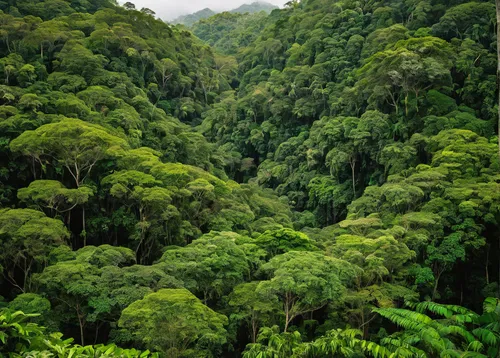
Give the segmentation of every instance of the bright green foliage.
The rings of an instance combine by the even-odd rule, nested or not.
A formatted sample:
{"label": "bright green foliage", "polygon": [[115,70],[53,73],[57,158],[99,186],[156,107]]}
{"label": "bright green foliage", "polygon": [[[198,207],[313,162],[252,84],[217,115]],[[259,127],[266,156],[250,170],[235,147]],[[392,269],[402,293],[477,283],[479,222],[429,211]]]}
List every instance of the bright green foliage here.
{"label": "bright green foliage", "polygon": [[239,12],[232,13],[228,12],[224,12],[196,22],[192,25],[192,30],[195,35],[216,49],[220,53],[235,55],[240,48],[246,47],[252,43],[266,24],[265,20],[268,15],[264,12],[255,12],[251,13]]}
{"label": "bright green foliage", "polygon": [[[498,301],[500,294],[500,168],[498,144],[498,87],[497,16],[500,6],[490,1],[396,0],[373,1],[319,0],[292,1],[269,13],[222,13],[199,21],[191,28],[170,25],[155,17],[155,9],[103,0],[0,0],[0,295],[0,308],[40,316],[22,318],[55,334],[34,333],[39,339],[15,338],[0,355],[48,357],[149,356],[136,349],[149,349],[164,357],[412,357],[499,356]],[[252,12],[266,5],[253,4],[237,10]],[[403,304],[421,300],[426,302],[403,310]],[[109,342],[132,348],[124,351]]]}
{"label": "bright green foliage", "polygon": [[184,282],[185,287],[196,294],[206,302],[211,299],[216,299],[228,294],[231,288],[244,281],[250,274],[250,263],[243,248],[242,248],[230,237],[215,234],[200,238],[185,247],[168,249],[163,255],[160,261],[163,265],[164,270],[169,274]]}
{"label": "bright green foliage", "polygon": [[305,234],[289,229],[281,229],[279,230],[268,230],[256,238],[256,244],[267,251],[270,258],[290,251],[314,251],[314,246],[311,240]]}
{"label": "bright green foliage", "polygon": [[251,335],[252,343],[255,343],[257,338],[257,334],[261,325],[270,323],[274,314],[279,310],[278,300],[277,296],[266,294],[267,292],[258,291],[259,282],[255,281],[247,283],[241,284],[235,287],[233,291],[229,296],[229,305],[234,308],[234,313],[231,313],[230,320],[241,321],[245,321],[251,329]]}
{"label": "bright green foliage", "polygon": [[276,295],[281,302],[284,315],[284,331],[286,332],[290,324],[297,316],[320,309],[329,302],[341,300],[345,293],[345,285],[354,277],[356,270],[348,262],[326,256],[321,253],[292,251],[275,257],[262,267],[263,272],[268,272],[270,279],[266,281],[262,281],[256,289],[264,295]]}
{"label": "bright green foliage", "polygon": [[[59,321],[66,323],[72,323],[79,327],[80,335],[80,341],[83,346],[85,339],[85,330],[89,324],[96,320],[95,315],[99,313],[100,306],[96,307],[92,302],[104,292],[109,293],[110,287],[103,284],[100,274],[106,272],[108,267],[121,267],[135,262],[135,256],[131,250],[126,248],[104,245],[100,247],[88,246],[79,250],[70,258],[47,267],[42,273],[35,276],[35,280],[41,291],[51,298],[53,306],[60,312]],[[109,313],[109,309],[103,313]]]}
{"label": "bright green foliage", "polygon": [[38,180],[31,182],[28,188],[23,188],[18,191],[18,197],[21,201],[36,204],[42,208],[48,208],[51,212],[59,214],[69,212],[77,206],[86,203],[94,193],[91,188],[84,186],[79,187],[76,189],[68,189],[61,184],[60,182],[52,180]]}
{"label": "bright green foliage", "polygon": [[131,341],[137,341],[140,345],[160,351],[171,357],[188,356],[194,349],[199,352],[204,352],[209,356],[210,350],[221,346],[226,340],[224,327],[227,323],[227,318],[211,310],[186,289],[164,289],[147,296],[142,300],[136,301],[124,310],[118,324],[128,332]]}
{"label": "bright green foliage", "polygon": [[345,329],[338,329],[329,331],[323,336],[312,342],[304,342],[301,334],[297,331],[290,333],[279,333],[278,326],[273,326],[275,327],[262,329],[256,344],[249,344],[243,355],[244,358],[256,358],[261,357],[279,358],[320,357],[329,357],[333,356],[346,357],[371,356],[378,358],[385,357],[394,357],[390,350],[373,342],[366,341],[361,339],[361,331],[349,328]]}
{"label": "bright green foliage", "polygon": [[361,339],[362,332],[358,330],[347,328],[328,331],[327,334],[312,342],[304,345],[301,351],[304,351],[306,355],[323,357],[324,356],[339,355],[343,357],[354,357],[364,353],[367,356],[372,356],[377,358],[382,357],[393,357],[392,353],[388,349],[373,342],[366,341]]}
{"label": "bright green foliage", "polygon": [[301,341],[301,337],[299,332],[288,333],[290,332],[279,333],[279,327],[273,326],[272,328],[266,327],[261,330],[257,339],[257,343],[249,344],[243,355],[244,358],[254,358],[261,357],[265,358],[270,357],[282,358],[289,357],[295,357],[294,352],[296,350],[300,347]]}
{"label": "bright green foliage", "polygon": [[[0,256],[0,269],[5,279],[10,282],[13,286],[22,291],[28,288],[31,273],[41,270],[47,262],[48,255],[53,248],[64,244],[69,235],[62,222],[47,217],[41,212],[28,209],[0,209],[0,237],[2,249]],[[18,269],[22,273],[20,281],[15,273]]]}
{"label": "bright green foliage", "polygon": [[2,310],[0,314],[0,341],[1,343],[0,350],[1,355],[14,353],[16,351],[20,353],[26,351],[32,340],[42,336],[42,329],[35,324],[34,323],[26,322],[29,318],[37,316],[36,314],[25,314],[21,311],[11,312],[7,310]]}
{"label": "bright green foliage", "polygon": [[81,346],[72,344],[72,339],[62,340],[62,333],[54,333],[47,335],[44,328],[28,320],[36,318],[37,314],[26,314],[21,311],[13,311],[5,310],[0,312],[0,354],[8,354],[9,357],[33,357],[37,358],[48,357],[73,357],[82,358],[91,356],[98,357],[157,358],[158,354],[147,351],[141,352],[134,349],[129,350],[120,348],[114,345]]}
{"label": "bright green foliage", "polygon": [[44,167],[50,158],[55,158],[59,165],[63,166],[73,178],[76,187],[80,187],[99,160],[105,159],[108,154],[108,151],[114,147],[126,147],[126,142],[122,139],[114,136],[106,131],[101,127],[77,120],[73,119],[66,119],[60,122],[43,126],[34,131],[26,131],[19,137],[12,141],[11,146],[12,150],[28,155],[36,160]]}
{"label": "bright green foliage", "polygon": [[[416,311],[404,309],[387,308],[374,310],[379,314],[388,319],[403,329],[403,331],[383,339],[382,344],[388,347],[396,355],[413,356],[422,355],[426,357],[445,352],[450,355],[458,355],[484,357],[494,357],[498,352],[498,345],[499,333],[497,327],[489,322],[498,318],[495,313],[498,309],[498,300],[493,298],[486,298],[484,305],[484,313],[481,315],[460,306],[438,304],[431,302],[425,302],[415,305]],[[442,319],[433,319],[426,315],[426,311],[444,318]],[[470,325],[474,326],[470,329]]]}

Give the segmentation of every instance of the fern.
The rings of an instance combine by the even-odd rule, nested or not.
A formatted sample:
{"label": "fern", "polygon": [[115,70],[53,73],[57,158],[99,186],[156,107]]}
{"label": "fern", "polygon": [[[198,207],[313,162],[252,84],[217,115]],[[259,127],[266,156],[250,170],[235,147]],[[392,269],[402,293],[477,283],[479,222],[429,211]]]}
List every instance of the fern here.
{"label": "fern", "polygon": [[484,344],[481,342],[476,340],[474,341],[469,343],[468,347],[467,348],[468,351],[477,352],[479,352],[483,350],[484,348]]}
{"label": "fern", "polygon": [[487,329],[483,328],[477,328],[472,331],[472,332],[475,336],[479,338],[480,340],[488,345],[492,346],[496,346],[499,343],[497,335],[496,335],[491,331]]}
{"label": "fern", "polygon": [[452,334],[455,335],[459,335],[464,338],[467,342],[468,343],[470,343],[476,340],[473,334],[471,334],[468,330],[461,326],[450,325],[452,326],[444,326],[439,329],[439,333],[442,335],[448,335]]}
{"label": "fern", "polygon": [[393,353],[390,350],[383,346],[377,344],[373,342],[363,341],[361,345],[363,350],[371,355],[375,358],[382,358],[391,357]]}
{"label": "fern", "polygon": [[[416,311],[393,308],[375,309],[374,311],[401,327],[403,331],[383,339],[380,343],[393,352],[393,357],[420,356],[425,357],[429,356],[451,357],[487,357],[483,354],[487,352],[489,356],[495,356],[499,353],[500,341],[500,300],[493,298],[487,298],[484,304],[484,313],[480,315],[468,309],[454,305],[446,305],[430,302],[424,302],[416,304],[407,304]],[[427,312],[446,318],[441,320],[434,320],[425,314]],[[468,329],[472,324],[476,327],[472,331]]]}
{"label": "fern", "polygon": [[380,309],[374,309],[373,311],[388,319],[399,326],[406,329],[413,330],[422,330],[427,328],[433,321],[431,318],[424,314],[404,309],[390,308],[384,308]]}

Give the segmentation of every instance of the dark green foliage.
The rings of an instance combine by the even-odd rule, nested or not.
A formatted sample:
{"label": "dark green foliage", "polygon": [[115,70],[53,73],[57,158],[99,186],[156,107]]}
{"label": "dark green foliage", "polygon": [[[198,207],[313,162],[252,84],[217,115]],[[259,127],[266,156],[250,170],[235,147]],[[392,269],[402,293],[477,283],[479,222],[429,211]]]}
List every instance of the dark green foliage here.
{"label": "dark green foliage", "polygon": [[498,105],[495,6],[491,1],[368,1],[312,0],[292,1],[268,14],[222,13],[196,22],[191,31],[154,19],[154,10],[99,0],[0,1],[0,244],[0,356],[19,357],[275,357],[498,357],[500,344],[499,312],[500,278],[500,171],[497,126]]}
{"label": "dark green foliage", "polygon": [[215,48],[218,52],[231,55],[236,55],[239,50],[252,44],[266,24],[267,13],[263,12],[252,13],[224,12],[196,22],[192,25],[192,32],[198,37]]}
{"label": "dark green foliage", "polygon": [[186,26],[189,27],[196,23],[197,22],[203,19],[208,18],[216,14],[214,11],[208,8],[206,8],[192,14],[184,15],[180,16],[172,21],[173,24],[181,24]]}

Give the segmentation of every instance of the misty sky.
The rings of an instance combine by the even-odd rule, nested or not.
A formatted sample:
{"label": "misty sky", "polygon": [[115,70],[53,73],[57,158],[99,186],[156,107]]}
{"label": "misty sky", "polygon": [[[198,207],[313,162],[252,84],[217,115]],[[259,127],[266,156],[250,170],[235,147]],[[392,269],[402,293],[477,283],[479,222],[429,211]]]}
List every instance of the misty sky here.
{"label": "misty sky", "polygon": [[[149,8],[156,12],[157,16],[165,20],[171,20],[181,15],[190,14],[208,7],[215,11],[230,10],[236,8],[245,3],[251,3],[257,0],[118,0],[121,4],[127,1],[134,3],[138,9],[145,7]],[[282,6],[290,0],[264,0],[267,2],[272,3],[278,6]]]}

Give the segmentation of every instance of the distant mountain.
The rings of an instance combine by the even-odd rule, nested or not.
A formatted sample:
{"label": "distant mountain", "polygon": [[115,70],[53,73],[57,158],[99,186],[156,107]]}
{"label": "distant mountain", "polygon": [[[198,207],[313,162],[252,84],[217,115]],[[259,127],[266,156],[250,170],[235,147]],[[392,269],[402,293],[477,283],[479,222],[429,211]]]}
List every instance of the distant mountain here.
{"label": "distant mountain", "polygon": [[254,2],[250,4],[244,4],[239,7],[235,9],[230,11],[230,12],[235,13],[255,13],[263,11],[265,11],[269,13],[273,10],[278,8],[279,7],[266,2],[262,2],[258,1],[260,2]]}
{"label": "distant mountain", "polygon": [[[206,19],[221,12],[216,12],[208,8],[199,11],[192,14],[184,15],[177,18],[171,21],[172,24],[182,24],[188,27],[192,27],[195,23],[201,20]],[[258,1],[250,4],[244,4],[237,8],[229,11],[229,12],[234,13],[257,13],[263,11],[269,13],[273,10],[279,8],[272,4],[265,2]]]}
{"label": "distant mountain", "polygon": [[204,9],[196,12],[195,13],[181,16],[171,21],[171,23],[176,24],[182,24],[188,26],[186,27],[190,27],[195,23],[201,20],[202,19],[208,18],[218,13],[208,8]]}

